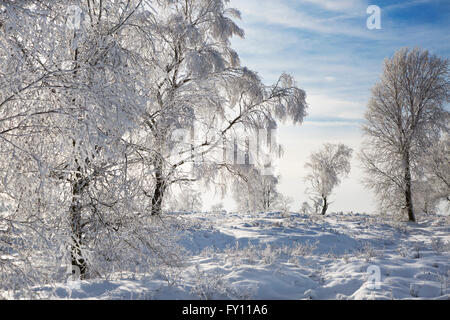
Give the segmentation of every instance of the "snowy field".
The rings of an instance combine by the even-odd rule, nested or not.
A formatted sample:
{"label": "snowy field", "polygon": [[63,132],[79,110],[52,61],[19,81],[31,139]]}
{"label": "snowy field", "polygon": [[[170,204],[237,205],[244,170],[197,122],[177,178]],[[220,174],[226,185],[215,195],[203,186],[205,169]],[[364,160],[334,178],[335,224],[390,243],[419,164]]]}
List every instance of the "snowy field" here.
{"label": "snowy field", "polygon": [[63,299],[268,299],[450,299],[450,217],[438,216],[423,219],[416,224],[385,222],[378,217],[358,214],[331,214],[325,217],[292,213],[288,216],[277,213],[243,214],[223,213],[178,213],[178,219],[185,219],[180,242],[187,250],[184,266],[170,271],[140,276],[115,275],[117,280],[94,280],[61,284],[54,287],[39,287],[34,290],[36,296]]}

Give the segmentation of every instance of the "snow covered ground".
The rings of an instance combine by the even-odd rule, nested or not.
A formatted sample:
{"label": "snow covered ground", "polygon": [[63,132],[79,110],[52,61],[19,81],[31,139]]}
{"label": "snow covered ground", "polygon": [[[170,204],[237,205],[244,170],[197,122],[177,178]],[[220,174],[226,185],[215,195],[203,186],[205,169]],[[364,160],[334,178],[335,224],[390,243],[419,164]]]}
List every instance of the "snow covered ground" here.
{"label": "snow covered ground", "polygon": [[378,217],[359,214],[331,214],[324,217],[315,215],[268,213],[250,214],[221,212],[217,213],[181,213],[179,219],[186,219],[180,242],[188,251],[184,267],[141,277],[118,275],[118,280],[93,280],[34,289],[37,297],[51,294],[54,298],[97,299],[410,299],[450,299],[450,217],[429,217],[416,224],[387,222]]}

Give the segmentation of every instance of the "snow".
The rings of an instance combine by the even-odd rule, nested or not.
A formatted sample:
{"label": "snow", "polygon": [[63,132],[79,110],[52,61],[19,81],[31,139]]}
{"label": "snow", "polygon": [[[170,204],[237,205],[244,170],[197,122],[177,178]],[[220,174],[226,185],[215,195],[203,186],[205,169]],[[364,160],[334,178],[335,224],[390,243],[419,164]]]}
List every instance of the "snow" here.
{"label": "snow", "polygon": [[[450,290],[448,283],[450,272],[450,217],[436,216],[425,218],[415,224],[400,222],[387,222],[378,217],[360,214],[332,214],[321,216],[292,213],[288,215],[279,213],[173,213],[186,221],[179,242],[188,250],[185,265],[170,276],[159,273],[128,277],[118,274],[116,280],[89,280],[34,288],[35,297],[49,297],[57,299],[287,299],[450,299]],[[380,271],[379,286],[371,282],[368,270],[371,266]]]}

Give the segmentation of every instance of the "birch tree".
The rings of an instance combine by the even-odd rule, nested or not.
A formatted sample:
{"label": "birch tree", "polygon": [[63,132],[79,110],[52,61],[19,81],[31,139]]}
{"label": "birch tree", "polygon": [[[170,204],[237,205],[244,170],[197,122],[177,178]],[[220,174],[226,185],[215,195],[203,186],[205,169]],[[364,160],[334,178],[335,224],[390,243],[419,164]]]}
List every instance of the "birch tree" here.
{"label": "birch tree", "polygon": [[366,186],[375,191],[379,200],[381,210],[385,211],[406,213],[409,221],[416,221],[413,203],[413,180],[419,180],[423,171],[425,155],[439,138],[448,125],[448,111],[444,108],[450,97],[449,64],[448,59],[443,59],[431,54],[427,50],[415,49],[400,49],[392,58],[385,60],[383,73],[379,82],[374,86],[365,116],[366,122],[363,127],[366,140],[361,154],[361,158],[367,175]]}
{"label": "birch tree", "polygon": [[[150,50],[142,68],[146,71],[148,91],[145,95],[147,99],[147,109],[142,119],[147,133],[137,144],[142,146],[141,153],[153,178],[145,191],[151,202],[151,215],[161,214],[162,203],[169,186],[174,183],[194,181],[213,175],[227,166],[227,162],[217,156],[222,152],[224,143],[231,143],[238,126],[250,131],[268,127],[278,120],[292,119],[294,123],[301,123],[306,113],[305,92],[297,87],[292,77],[286,74],[281,75],[277,83],[271,86],[265,86],[256,73],[240,65],[239,56],[230,46],[230,38],[234,36],[243,37],[245,32],[232,20],[241,18],[238,10],[227,7],[227,1],[196,0],[154,1],[153,8],[158,14],[152,15],[152,24],[147,28],[151,38],[148,46]],[[182,143],[176,142],[172,135],[181,129],[188,133]]]}
{"label": "birch tree", "polygon": [[266,212],[275,208],[281,195],[278,191],[277,187],[280,178],[272,175],[264,175],[257,169],[253,167],[249,167],[246,171],[241,171],[239,175],[233,179],[233,188],[232,186],[233,197],[237,204],[237,209],[241,211],[250,212]]}
{"label": "birch tree", "polygon": [[[53,1],[31,2],[2,2],[0,45],[0,82],[2,86],[0,93],[0,146],[2,154],[2,194],[14,203],[14,208],[3,220],[11,226],[10,230],[18,228],[29,249],[34,248],[34,257],[38,252],[49,255],[45,265],[39,265],[38,258],[31,262],[35,270],[45,269],[47,274],[68,258],[75,271],[82,278],[108,272],[118,265],[124,268],[141,258],[152,260],[152,250],[157,253],[153,258],[170,257],[156,249],[159,245],[168,248],[172,237],[156,231],[156,224],[148,224],[145,204],[141,204],[140,178],[129,170],[136,150],[125,138],[139,126],[146,102],[141,93],[143,85],[139,81],[139,59],[142,55],[133,42],[148,35],[141,30],[147,25],[149,12],[143,1],[104,1],[74,1],[70,3],[58,3]],[[76,5],[82,12],[79,28],[67,28],[70,5]],[[26,247],[22,246],[20,251],[25,252]]]}
{"label": "birch tree", "polygon": [[321,214],[325,215],[330,203],[329,197],[332,193],[333,189],[341,183],[341,179],[349,174],[351,168],[350,163],[353,151],[351,148],[343,144],[335,144],[325,143],[321,149],[312,153],[309,160],[305,165],[305,167],[309,172],[305,179],[308,185],[307,192],[312,194],[317,199],[321,199]]}

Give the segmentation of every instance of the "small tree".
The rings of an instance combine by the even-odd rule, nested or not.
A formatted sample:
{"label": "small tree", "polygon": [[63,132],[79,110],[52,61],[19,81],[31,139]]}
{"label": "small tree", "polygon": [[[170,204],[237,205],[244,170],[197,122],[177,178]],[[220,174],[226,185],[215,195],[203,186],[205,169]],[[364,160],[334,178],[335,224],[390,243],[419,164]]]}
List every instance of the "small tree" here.
{"label": "small tree", "polygon": [[216,213],[220,213],[224,211],[224,208],[223,203],[217,203],[213,205],[212,204],[210,211],[211,212]]}
{"label": "small tree", "polygon": [[310,161],[305,164],[305,167],[311,172],[304,178],[309,185],[308,191],[312,193],[315,198],[321,199],[322,205],[321,215],[325,215],[329,205],[329,198],[334,188],[340,184],[342,178],[346,176],[350,171],[350,161],[353,150],[343,144],[334,144],[326,143],[321,150],[312,153],[310,157]]}
{"label": "small tree", "polygon": [[307,214],[311,213],[313,209],[312,208],[308,202],[306,201],[305,200],[302,204],[301,209],[300,207],[300,212],[303,214]]}
{"label": "small tree", "polygon": [[283,215],[288,215],[289,212],[292,204],[294,203],[294,199],[291,197],[280,194],[279,198],[278,199],[276,207],[281,211]]}
{"label": "small tree", "polygon": [[178,194],[173,194],[173,198],[170,206],[170,210],[175,211],[200,212],[203,206],[202,196],[201,192],[195,190],[189,187],[187,188],[183,188]]}
{"label": "small tree", "polygon": [[277,205],[281,195],[277,190],[277,186],[279,182],[279,178],[272,175],[263,175],[257,168],[249,167],[246,169],[241,169],[238,176],[234,178],[233,189],[233,197],[238,206],[238,210],[245,211],[263,211],[265,212],[274,209],[276,205]]}

